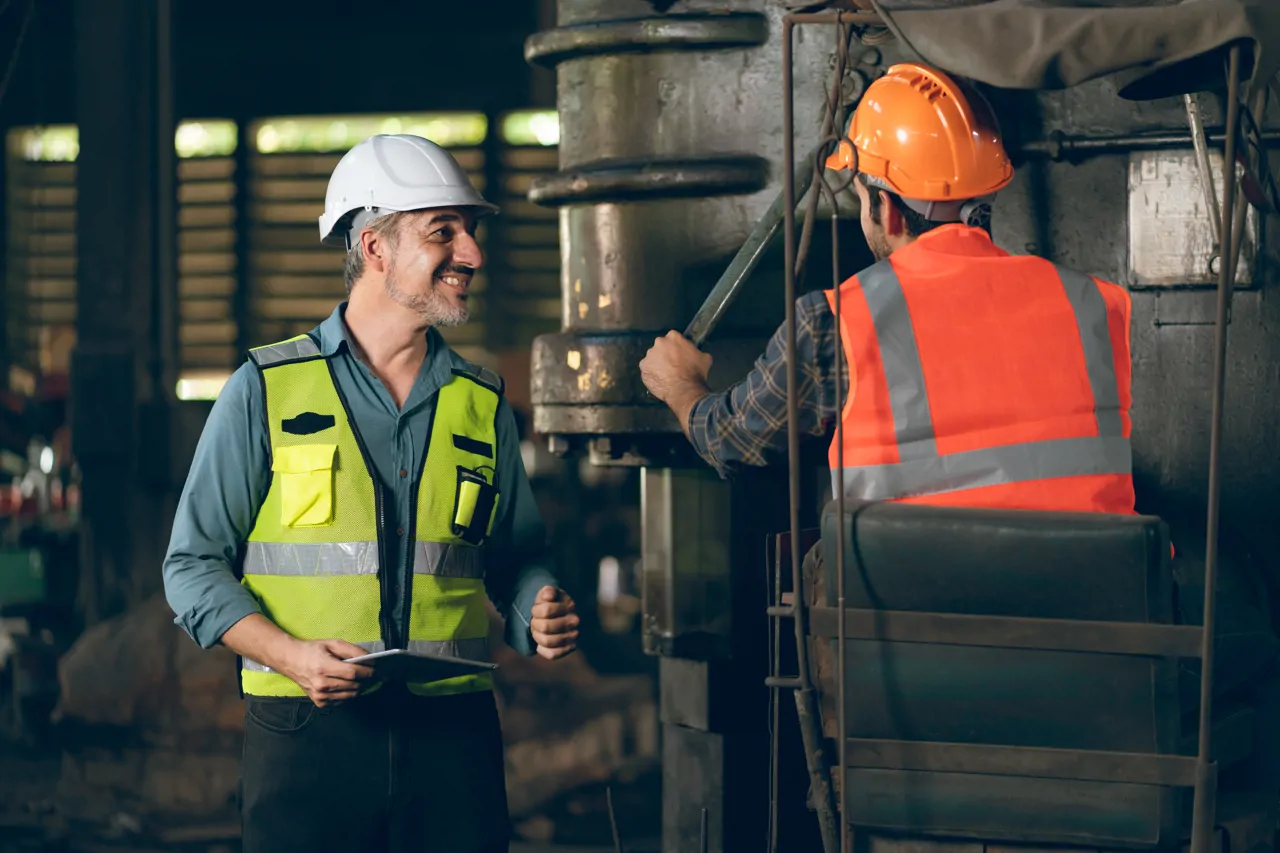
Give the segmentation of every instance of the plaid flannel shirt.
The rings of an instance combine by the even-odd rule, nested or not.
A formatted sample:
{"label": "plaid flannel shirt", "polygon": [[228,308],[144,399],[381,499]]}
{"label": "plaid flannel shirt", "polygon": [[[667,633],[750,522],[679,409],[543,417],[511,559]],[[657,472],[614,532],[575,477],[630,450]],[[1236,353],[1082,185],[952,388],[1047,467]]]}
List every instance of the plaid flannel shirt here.
{"label": "plaid flannel shirt", "polygon": [[[691,411],[688,434],[695,449],[724,478],[740,465],[764,466],[770,463],[769,455],[781,453],[784,459],[787,445],[786,332],[784,323],[773,335],[763,355],[756,362],[749,375],[723,392],[711,393],[697,402]],[[796,343],[800,434],[821,437],[834,431],[836,417],[836,321],[823,291],[815,291],[796,299]],[[843,388],[849,388],[845,367]]]}

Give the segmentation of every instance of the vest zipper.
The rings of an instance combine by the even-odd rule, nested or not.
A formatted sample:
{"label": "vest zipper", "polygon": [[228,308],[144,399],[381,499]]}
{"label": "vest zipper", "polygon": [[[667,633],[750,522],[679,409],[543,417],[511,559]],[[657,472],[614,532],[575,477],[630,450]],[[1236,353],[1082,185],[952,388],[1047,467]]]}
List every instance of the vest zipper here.
{"label": "vest zipper", "polygon": [[409,550],[404,582],[405,596],[405,605],[402,617],[402,629],[406,644],[410,638],[410,617],[414,580],[414,563],[416,556],[416,535],[418,500],[439,406],[440,395],[444,386],[436,392],[436,407],[429,422],[419,467],[415,477],[410,486],[410,495],[409,516],[406,526],[406,546]]}
{"label": "vest zipper", "polygon": [[375,499],[377,510],[377,528],[379,559],[380,600],[379,618],[383,639],[387,649],[406,647],[406,643],[401,642],[399,637],[395,636],[395,628],[391,616],[391,587],[392,581],[387,567],[395,562],[387,559],[384,533],[386,522],[385,505],[386,501],[385,488],[380,484],[376,484]]}
{"label": "vest zipper", "polygon": [[334,389],[344,410],[348,425],[354,437],[366,468],[366,472],[374,484],[376,522],[376,536],[378,548],[378,571],[380,595],[379,620],[384,647],[389,649],[402,647],[396,642],[395,626],[389,614],[390,596],[389,591],[390,579],[386,568],[387,562],[385,527],[385,487],[379,481],[367,447],[354,419],[347,399],[336,377],[332,359],[327,357],[326,362]]}

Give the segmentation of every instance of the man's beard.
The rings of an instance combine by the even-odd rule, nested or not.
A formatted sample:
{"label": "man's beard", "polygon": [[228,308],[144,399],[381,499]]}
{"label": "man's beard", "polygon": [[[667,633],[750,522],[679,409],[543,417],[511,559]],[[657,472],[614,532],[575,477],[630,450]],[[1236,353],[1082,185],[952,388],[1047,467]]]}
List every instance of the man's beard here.
{"label": "man's beard", "polygon": [[886,259],[892,254],[892,250],[885,237],[882,229],[876,228],[871,234],[866,235],[868,246],[876,260],[879,261]]}
{"label": "man's beard", "polygon": [[[465,302],[459,305],[452,305],[447,296],[441,293],[435,277],[431,281],[431,289],[425,294],[408,294],[399,289],[393,271],[395,264],[391,257],[385,283],[385,293],[395,302],[415,312],[429,325],[441,328],[460,326],[469,320],[469,308]],[[445,269],[440,274],[450,271]]]}

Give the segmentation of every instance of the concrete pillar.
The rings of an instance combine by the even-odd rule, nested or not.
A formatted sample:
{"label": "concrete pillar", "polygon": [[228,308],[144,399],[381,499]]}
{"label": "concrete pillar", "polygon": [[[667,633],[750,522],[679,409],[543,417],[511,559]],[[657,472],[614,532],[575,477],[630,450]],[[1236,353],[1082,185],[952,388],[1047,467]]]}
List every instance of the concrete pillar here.
{"label": "concrete pillar", "polygon": [[74,450],[84,475],[80,605],[87,622],[99,621],[125,609],[160,589],[160,565],[171,524],[170,418],[176,373],[176,176],[170,58],[170,2],[138,3],[127,0],[78,0],[75,4],[76,84],[80,150],[78,161],[78,288],[77,343],[71,363],[71,418]]}

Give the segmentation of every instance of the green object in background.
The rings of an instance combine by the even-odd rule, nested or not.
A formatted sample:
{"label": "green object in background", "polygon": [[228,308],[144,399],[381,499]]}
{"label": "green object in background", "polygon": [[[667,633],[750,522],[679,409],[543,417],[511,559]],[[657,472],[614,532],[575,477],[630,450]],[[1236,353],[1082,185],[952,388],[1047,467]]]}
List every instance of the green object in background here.
{"label": "green object in background", "polygon": [[8,549],[0,549],[0,607],[15,604],[42,602],[46,600],[47,593],[44,563],[41,551],[37,549]]}

